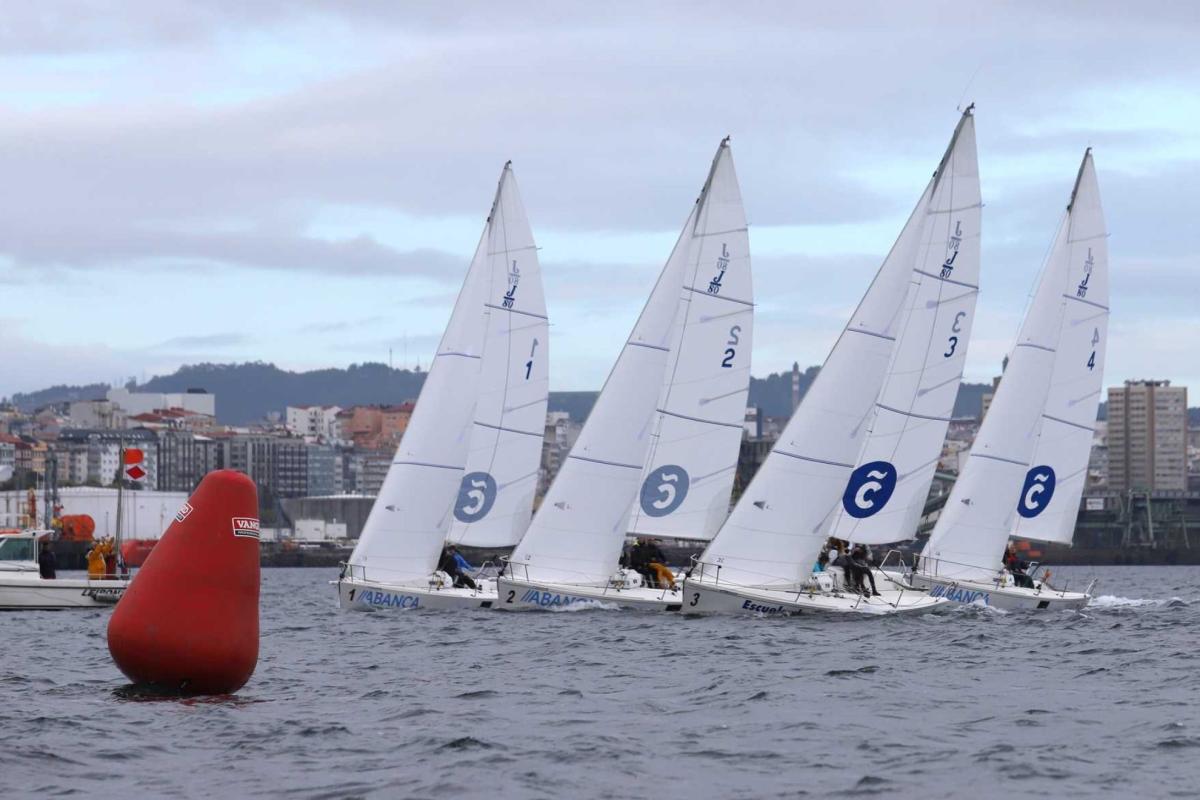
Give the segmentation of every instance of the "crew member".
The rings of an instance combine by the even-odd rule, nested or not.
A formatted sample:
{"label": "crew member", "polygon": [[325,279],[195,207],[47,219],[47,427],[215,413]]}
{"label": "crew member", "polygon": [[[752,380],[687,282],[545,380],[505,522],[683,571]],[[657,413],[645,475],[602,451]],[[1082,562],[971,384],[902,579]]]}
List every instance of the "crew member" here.
{"label": "crew member", "polygon": [[460,554],[454,545],[450,545],[443,550],[438,565],[438,569],[448,574],[453,580],[453,586],[457,588],[469,588],[477,591],[477,585],[467,573],[475,568]]}
{"label": "crew member", "polygon": [[1034,589],[1033,579],[1026,572],[1030,564],[1019,557],[1014,543],[1010,541],[1007,545],[1003,562],[1005,567],[1013,577],[1016,587]]}
{"label": "crew member", "polygon": [[652,575],[652,582],[660,588],[675,590],[674,574],[666,565],[666,558],[661,549],[653,539],[645,544],[644,552],[647,566]]}
{"label": "crew member", "polygon": [[[852,568],[856,574],[856,584],[862,593],[869,596],[880,596],[875,583],[867,549],[864,545],[858,544],[852,549],[850,559]],[[865,589],[864,577],[870,582],[871,588],[869,593]]]}
{"label": "crew member", "polygon": [[38,560],[39,566],[39,572],[42,579],[52,580],[56,578],[56,559],[54,554],[48,543],[44,543],[41,549]]}

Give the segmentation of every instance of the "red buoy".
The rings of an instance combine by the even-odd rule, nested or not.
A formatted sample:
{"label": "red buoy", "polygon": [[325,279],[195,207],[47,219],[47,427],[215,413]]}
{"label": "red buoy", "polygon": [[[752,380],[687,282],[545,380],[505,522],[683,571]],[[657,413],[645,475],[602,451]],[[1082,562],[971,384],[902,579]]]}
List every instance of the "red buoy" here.
{"label": "red buoy", "polygon": [[207,474],[145,561],[114,610],[108,626],[108,647],[118,668],[136,684],[189,693],[218,694],[234,692],[249,680],[257,664],[259,641],[259,528],[257,490],[252,480],[238,471],[222,470]]}

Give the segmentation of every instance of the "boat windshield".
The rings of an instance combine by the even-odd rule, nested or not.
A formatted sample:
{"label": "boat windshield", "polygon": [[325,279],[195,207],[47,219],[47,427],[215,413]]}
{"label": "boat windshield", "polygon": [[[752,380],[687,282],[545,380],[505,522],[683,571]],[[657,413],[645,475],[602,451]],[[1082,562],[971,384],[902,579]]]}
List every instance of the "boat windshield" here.
{"label": "boat windshield", "polygon": [[35,550],[35,539],[27,537],[0,537],[0,561],[36,561]]}

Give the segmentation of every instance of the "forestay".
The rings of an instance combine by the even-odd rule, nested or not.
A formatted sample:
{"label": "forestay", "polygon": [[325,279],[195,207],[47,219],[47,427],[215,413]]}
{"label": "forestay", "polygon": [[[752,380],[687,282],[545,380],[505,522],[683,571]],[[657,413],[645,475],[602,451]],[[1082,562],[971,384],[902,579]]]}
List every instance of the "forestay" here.
{"label": "forestay", "polygon": [[488,291],[483,307],[485,334],[480,370],[480,381],[465,469],[453,508],[449,541],[479,547],[502,547],[516,545],[530,522],[541,459],[548,394],[548,325],[541,274],[534,239],[510,165],[506,165],[488,233],[487,255]]}
{"label": "forestay", "polygon": [[979,281],[981,204],[973,116],[970,108],[965,112],[939,169],[916,256],[904,320],[860,456],[844,488],[832,536],[869,545],[913,538],[939,458],[962,376],[975,309]]}
{"label": "forestay", "polygon": [[517,579],[600,586],[606,585],[617,566],[648,449],[654,416],[661,394],[685,277],[697,262],[715,266],[720,245],[709,222],[707,197],[730,197],[722,181],[733,178],[733,172],[715,169],[722,156],[719,152],[710,176],[628,340],[622,350],[570,454],[564,462],[525,535],[512,555],[511,576]]}
{"label": "forestay", "polygon": [[491,221],[489,217],[408,425],[349,562],[354,574],[385,583],[425,583],[434,568],[449,526],[450,510],[460,485],[476,401],[484,332],[483,304],[487,298],[490,280],[488,251],[491,238]]}
{"label": "forestay", "polygon": [[806,583],[833,521],[835,509],[863,445],[867,423],[886,374],[904,314],[914,268],[940,175],[961,143],[959,124],[946,156],[926,188],[892,248],[801,403],[729,517],[701,557],[707,568],[718,568],[717,580],[745,586],[788,588]]}
{"label": "forestay", "polygon": [[1107,234],[1093,161],[1089,150],[1084,157],[1068,212],[1067,273],[1063,295],[1064,314],[1050,387],[1029,472],[1018,500],[1015,536],[1064,544],[1072,541],[1082,493],[1085,487],[1097,411],[1100,400],[1107,335],[1109,291]]}
{"label": "forestay", "polygon": [[[1072,213],[1069,209],[1061,224],[1001,382],[964,467],[923,552],[922,569],[930,574],[965,580],[987,581],[998,572],[1005,545],[1019,515],[1037,511],[1055,492],[1055,471],[1046,463],[1031,469],[1058,360],[1078,358],[1085,371],[1091,353],[1068,341],[1068,348],[1059,354],[1059,342],[1075,338],[1072,323],[1082,319],[1088,324],[1087,342],[1093,338],[1091,321],[1101,309],[1091,304],[1091,277],[1085,278],[1088,260],[1084,238],[1092,238],[1099,228],[1093,224],[1076,233]],[[1096,390],[1087,392],[1094,421]],[[1079,297],[1079,282],[1084,281],[1083,298]],[[1077,312],[1080,306],[1088,308],[1082,315]],[[1077,509],[1078,493],[1071,508]],[[1069,372],[1079,371],[1063,365]]]}
{"label": "forestay", "polygon": [[753,315],[753,295],[747,224],[730,148],[726,144],[719,150],[707,191],[702,226],[707,232],[692,251],[667,361],[665,380],[653,423],[649,451],[632,508],[630,531],[642,535],[710,540],[727,516],[743,432],[750,376]]}

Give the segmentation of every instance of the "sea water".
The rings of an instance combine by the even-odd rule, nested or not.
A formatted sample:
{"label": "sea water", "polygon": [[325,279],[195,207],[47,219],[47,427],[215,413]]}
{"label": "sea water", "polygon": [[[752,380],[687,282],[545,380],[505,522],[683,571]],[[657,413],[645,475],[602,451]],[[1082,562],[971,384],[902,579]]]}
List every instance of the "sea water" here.
{"label": "sea water", "polygon": [[709,618],[591,609],[562,612],[342,612],[337,608],[331,570],[274,569],[263,571],[261,657],[255,676],[234,698],[150,700],[130,690],[108,656],[104,636],[109,610],[0,613],[0,796],[6,797],[531,797],[561,798],[858,797],[1194,797],[1200,794],[1200,567],[1061,568],[1056,580],[1078,587],[1097,576],[1097,600],[1083,612],[1002,612],[960,605],[929,616],[887,619]]}

